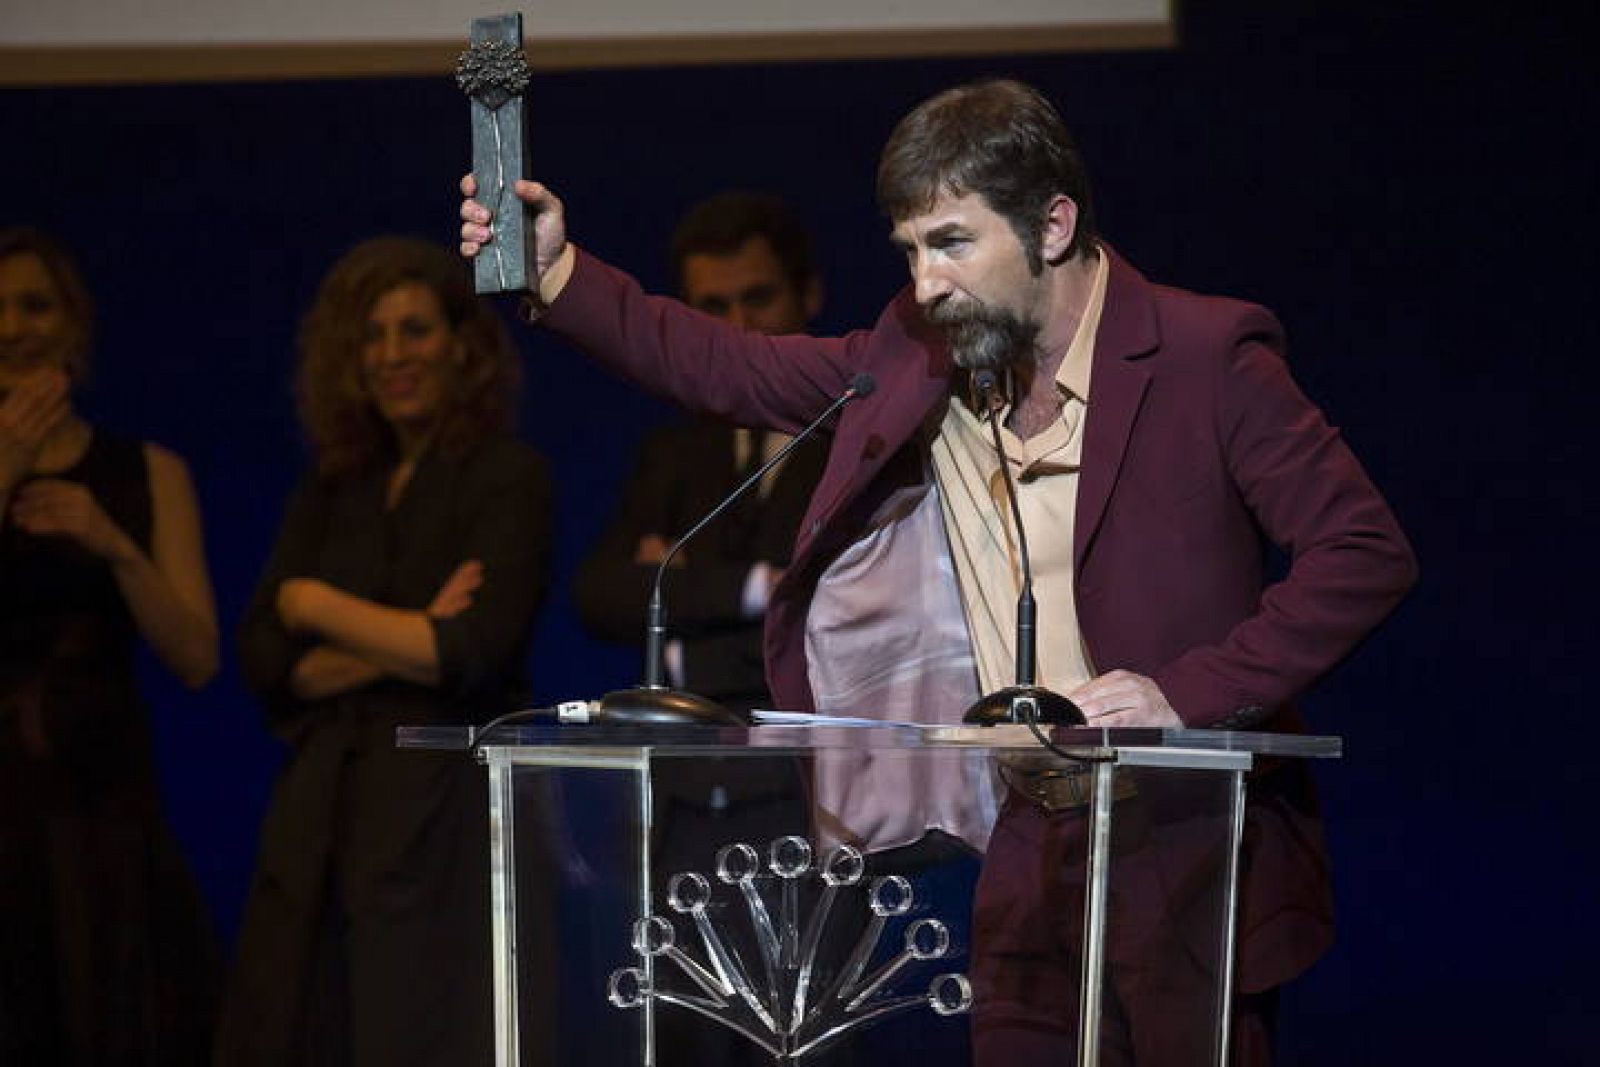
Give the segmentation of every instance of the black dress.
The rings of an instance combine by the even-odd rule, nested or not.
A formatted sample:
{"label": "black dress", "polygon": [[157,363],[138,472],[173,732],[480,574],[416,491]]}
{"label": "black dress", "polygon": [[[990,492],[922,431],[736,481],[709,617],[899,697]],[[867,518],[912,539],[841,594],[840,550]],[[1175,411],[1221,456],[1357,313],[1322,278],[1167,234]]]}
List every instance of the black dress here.
{"label": "black dress", "polygon": [[[198,1064],[206,1062],[217,976],[213,931],[185,862],[160,817],[146,710],[137,688],[134,657],[138,633],[107,564],[69,541],[29,536],[7,520],[0,524],[0,917],[0,1064]],[[107,515],[148,552],[152,521],[149,479],[141,442],[96,433],[79,463],[53,477],[85,484]]]}
{"label": "black dress", "polygon": [[[262,699],[271,725],[292,749],[271,798],[218,1034],[218,1067],[348,1063],[394,1067],[491,1062],[487,794],[484,770],[461,754],[396,749],[395,727],[483,721],[523,700],[523,661],[535,613],[548,581],[550,486],[544,460],[510,438],[494,438],[457,457],[432,450],[422,456],[400,500],[386,508],[387,468],[337,480],[308,476],[291,501],[275,550],[243,623],[239,647],[246,680]],[[274,609],[278,586],[291,577],[319,578],[348,593],[401,609],[424,609],[453,570],[471,558],[484,564],[484,582],[467,611],[435,624],[442,680],[436,688],[388,679],[324,700],[298,701],[287,688],[293,666],[313,643],[284,630]]]}

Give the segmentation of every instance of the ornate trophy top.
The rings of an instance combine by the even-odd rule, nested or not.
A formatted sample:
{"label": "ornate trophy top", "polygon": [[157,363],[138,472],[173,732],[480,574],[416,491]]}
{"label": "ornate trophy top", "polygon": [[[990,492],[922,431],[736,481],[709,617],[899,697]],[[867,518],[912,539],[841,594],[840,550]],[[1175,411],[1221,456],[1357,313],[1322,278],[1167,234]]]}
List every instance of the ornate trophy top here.
{"label": "ornate trophy top", "polygon": [[510,99],[523,93],[529,83],[530,71],[525,55],[516,45],[504,40],[476,40],[459,56],[456,67],[456,79],[462,91],[491,110],[497,109]]}

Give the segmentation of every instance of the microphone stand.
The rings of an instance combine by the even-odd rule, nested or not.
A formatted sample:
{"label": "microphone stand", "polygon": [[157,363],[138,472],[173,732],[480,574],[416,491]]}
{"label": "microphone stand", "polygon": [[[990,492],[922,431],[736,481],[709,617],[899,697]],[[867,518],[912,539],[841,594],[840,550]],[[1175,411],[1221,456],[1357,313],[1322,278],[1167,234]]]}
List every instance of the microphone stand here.
{"label": "microphone stand", "polygon": [[852,398],[868,396],[875,388],[875,381],[869,374],[857,374],[843,394],[736,488],[674,544],[657,568],[647,608],[643,681],[637,687],[609,692],[600,699],[593,721],[608,723],[663,725],[749,725],[749,713],[735,711],[699,695],[669,687],[665,682],[664,651],[666,631],[662,589],[667,568],[686,543],[742,496]]}
{"label": "microphone stand", "polygon": [[1045,724],[1075,726],[1085,725],[1086,720],[1079,708],[1067,698],[1036,684],[1036,609],[1030,559],[1019,503],[1001,438],[995,398],[996,379],[993,370],[984,369],[974,373],[974,382],[986,407],[1011,513],[1016,530],[1023,577],[1017,609],[1015,684],[982,696],[964,712],[963,722],[969,725],[992,726],[1004,724]]}

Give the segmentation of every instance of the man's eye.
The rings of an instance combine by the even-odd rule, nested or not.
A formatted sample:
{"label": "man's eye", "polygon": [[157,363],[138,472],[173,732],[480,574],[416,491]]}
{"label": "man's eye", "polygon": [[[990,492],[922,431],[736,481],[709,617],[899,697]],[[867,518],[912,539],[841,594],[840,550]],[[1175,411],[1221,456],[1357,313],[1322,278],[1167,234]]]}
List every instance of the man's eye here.
{"label": "man's eye", "polygon": [[704,299],[696,305],[697,309],[707,314],[717,317],[725,316],[729,309],[729,303],[725,300],[719,299]]}

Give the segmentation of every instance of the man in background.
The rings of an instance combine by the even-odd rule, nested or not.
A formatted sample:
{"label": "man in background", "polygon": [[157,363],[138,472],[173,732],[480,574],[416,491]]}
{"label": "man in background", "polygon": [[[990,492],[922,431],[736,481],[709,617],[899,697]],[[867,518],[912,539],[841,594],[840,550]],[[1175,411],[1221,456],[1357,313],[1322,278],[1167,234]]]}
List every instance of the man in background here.
{"label": "man in background", "polygon": [[[825,448],[810,442],[799,448],[674,558],[665,579],[669,638],[665,662],[671,684],[738,710],[769,705],[762,653],[763,617],[771,590],[786,568],[798,523],[821,471]],[[591,634],[604,640],[640,644],[644,630],[645,610],[655,572],[675,541],[790,439],[785,435],[746,429],[700,415],[664,426],[645,437],[609,525],[580,568],[574,590],[581,621]],[[700,202],[683,218],[672,240],[672,264],[679,291],[689,306],[743,329],[774,335],[802,333],[820,308],[823,287],[813,267],[811,238],[784,200],[769,194],[729,191]]]}

